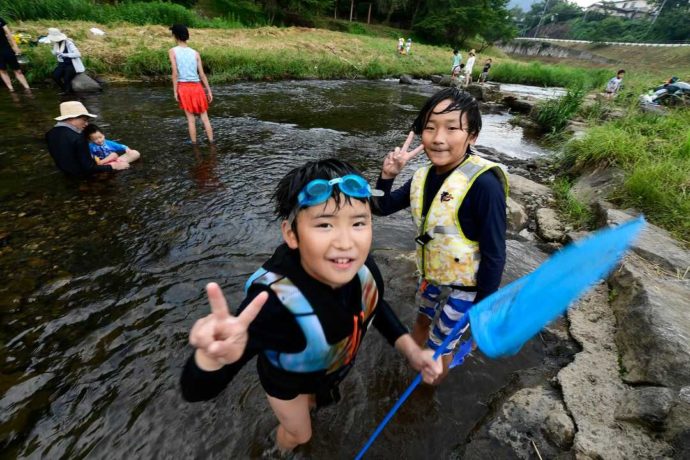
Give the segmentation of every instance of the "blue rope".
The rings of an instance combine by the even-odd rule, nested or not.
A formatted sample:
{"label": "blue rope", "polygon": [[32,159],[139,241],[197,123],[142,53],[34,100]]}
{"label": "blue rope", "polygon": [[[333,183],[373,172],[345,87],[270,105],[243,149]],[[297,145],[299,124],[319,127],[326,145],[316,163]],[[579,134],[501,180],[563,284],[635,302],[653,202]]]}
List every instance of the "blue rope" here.
{"label": "blue rope", "polygon": [[[361,460],[368,449],[373,443],[393,416],[414,390],[422,381],[421,371],[408,387],[375,430],[355,458],[355,460]],[[447,348],[449,343],[458,332],[468,324],[469,319],[469,315],[465,314],[455,326],[433,355],[435,361]],[[462,359],[471,351],[471,340],[467,340],[461,347],[458,353],[464,353],[460,358],[452,360],[458,365],[462,363]]]}

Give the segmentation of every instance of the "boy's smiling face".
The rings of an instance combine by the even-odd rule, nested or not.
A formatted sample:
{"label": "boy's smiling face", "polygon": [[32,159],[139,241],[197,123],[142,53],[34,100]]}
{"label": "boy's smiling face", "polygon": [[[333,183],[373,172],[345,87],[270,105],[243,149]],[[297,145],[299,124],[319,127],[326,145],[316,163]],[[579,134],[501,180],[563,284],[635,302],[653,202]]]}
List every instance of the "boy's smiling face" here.
{"label": "boy's smiling face", "polygon": [[372,240],[372,217],[369,203],[351,198],[349,204],[341,193],[339,210],[333,198],[324,203],[309,207],[299,211],[296,217],[296,234],[292,229],[288,220],[282,222],[283,237],[290,248],[299,250],[302,267],[313,278],[333,288],[338,288],[350,282],[364,263],[370,251]]}
{"label": "boy's smiling face", "polygon": [[466,130],[468,125],[466,114],[463,114],[461,125],[460,111],[455,111],[439,114],[451,104],[451,100],[443,100],[433,108],[422,133],[422,142],[426,153],[430,161],[434,164],[437,173],[441,174],[451,170],[461,163],[464,158],[469,145],[475,145],[476,137],[471,137]]}
{"label": "boy's smiling face", "polygon": [[98,131],[93,133],[89,136],[90,141],[100,146],[104,144],[105,139],[104,134]]}

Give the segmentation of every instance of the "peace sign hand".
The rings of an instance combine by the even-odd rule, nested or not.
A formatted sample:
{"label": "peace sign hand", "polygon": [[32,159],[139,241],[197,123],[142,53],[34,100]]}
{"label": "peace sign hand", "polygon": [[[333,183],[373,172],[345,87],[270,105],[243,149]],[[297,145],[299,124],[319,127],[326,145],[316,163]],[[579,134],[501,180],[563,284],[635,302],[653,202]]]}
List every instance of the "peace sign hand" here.
{"label": "peace sign hand", "polygon": [[408,152],[408,150],[413,140],[415,135],[413,131],[410,131],[405,142],[402,147],[397,147],[392,151],[387,154],[384,160],[381,175],[382,179],[393,179],[398,175],[409,160],[411,159],[424,149],[423,144]]}
{"label": "peace sign hand", "polygon": [[248,339],[248,326],[257,316],[268,298],[268,292],[263,292],[256,296],[238,316],[233,316],[229,312],[226,300],[218,284],[210,282],[206,287],[211,313],[205,317],[198,320],[191,329],[189,339],[191,345],[197,348],[195,356],[198,366],[207,371],[216,370],[227,364],[235,363],[243,355]]}

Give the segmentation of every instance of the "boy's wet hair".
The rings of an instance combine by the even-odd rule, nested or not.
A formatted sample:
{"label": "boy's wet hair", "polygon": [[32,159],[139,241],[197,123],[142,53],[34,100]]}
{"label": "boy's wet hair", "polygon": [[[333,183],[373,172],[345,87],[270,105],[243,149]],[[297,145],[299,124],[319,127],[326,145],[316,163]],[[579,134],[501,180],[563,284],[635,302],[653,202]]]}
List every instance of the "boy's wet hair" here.
{"label": "boy's wet hair", "polygon": [[[289,219],[298,205],[298,195],[308,183],[315,179],[322,179],[329,180],[349,174],[364,175],[348,162],[332,158],[321,160],[311,161],[288,172],[279,182],[274,192],[273,197],[275,201],[275,213],[279,219],[284,220]],[[350,204],[352,199],[356,199],[362,202],[369,202],[368,198],[354,198],[347,195],[341,194],[337,184],[335,184],[331,196],[335,199],[336,209],[345,203]],[[292,228],[296,227],[295,221]]]}
{"label": "boy's wet hair", "polygon": [[88,139],[89,139],[92,134],[97,133],[99,132],[103,134],[102,130],[98,125],[89,123],[82,131],[84,136]]}
{"label": "boy's wet hair", "polygon": [[617,76],[621,74],[625,74],[627,72],[623,69],[620,69],[619,71],[618,69]]}
{"label": "boy's wet hair", "polygon": [[458,54],[459,50],[457,49],[453,49],[453,54]]}
{"label": "boy's wet hair", "polygon": [[181,41],[187,41],[189,38],[189,30],[185,25],[181,24],[173,24],[170,28],[172,33],[175,38]]}
{"label": "boy's wet hair", "polygon": [[[431,96],[425,103],[412,125],[412,129],[416,134],[421,135],[432,113],[439,114],[443,114],[455,111],[459,111],[460,128],[466,131],[470,137],[477,137],[482,127],[482,122],[478,102],[468,93],[461,91],[454,87],[450,87],[442,90]],[[446,100],[452,101],[442,112],[433,112],[433,109],[440,103]],[[463,114],[466,114],[467,126],[463,126]]]}

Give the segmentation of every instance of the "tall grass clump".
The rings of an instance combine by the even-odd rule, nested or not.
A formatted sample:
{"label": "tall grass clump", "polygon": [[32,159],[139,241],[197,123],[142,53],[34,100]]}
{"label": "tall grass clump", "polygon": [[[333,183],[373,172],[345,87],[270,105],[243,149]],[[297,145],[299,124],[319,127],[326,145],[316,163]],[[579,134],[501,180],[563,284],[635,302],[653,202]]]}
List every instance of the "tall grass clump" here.
{"label": "tall grass clump", "polygon": [[564,166],[574,171],[613,166],[621,169],[624,173],[624,183],[608,198],[626,207],[631,206],[641,211],[653,222],[671,231],[677,236],[687,242],[690,231],[690,130],[690,109],[670,111],[665,115],[643,113],[633,110],[626,117],[592,128],[583,139],[570,141],[564,148]]}
{"label": "tall grass clump", "polygon": [[178,4],[161,1],[142,2],[132,1],[126,1],[115,5],[98,3],[93,0],[24,0],[20,1],[0,0],[0,15],[6,19],[27,21],[44,19],[51,20],[81,20],[107,24],[119,22],[127,22],[140,25],[155,24],[167,25],[175,23],[184,23],[191,27],[232,28],[242,27],[240,21],[232,15],[209,20],[201,17],[197,13]]}
{"label": "tall grass clump", "polygon": [[580,87],[569,88],[565,96],[544,102],[537,107],[537,111],[536,120],[544,130],[552,133],[556,133],[563,130],[572,116],[576,114],[580,108],[584,99],[585,93],[584,88]]}
{"label": "tall grass clump", "polygon": [[591,227],[594,222],[594,214],[589,206],[578,199],[574,196],[571,190],[572,186],[571,182],[565,178],[559,178],[553,183],[552,187],[556,201],[556,205],[561,215],[565,217],[568,222],[573,225],[576,230],[587,229]]}

